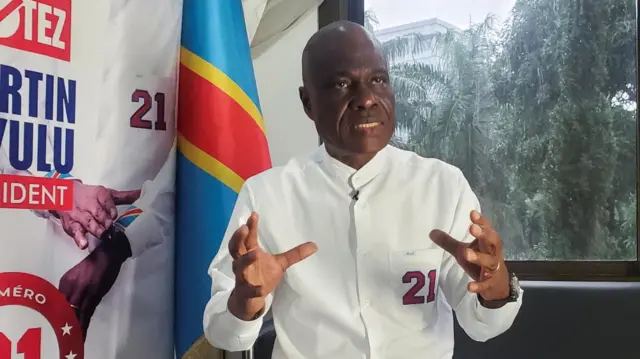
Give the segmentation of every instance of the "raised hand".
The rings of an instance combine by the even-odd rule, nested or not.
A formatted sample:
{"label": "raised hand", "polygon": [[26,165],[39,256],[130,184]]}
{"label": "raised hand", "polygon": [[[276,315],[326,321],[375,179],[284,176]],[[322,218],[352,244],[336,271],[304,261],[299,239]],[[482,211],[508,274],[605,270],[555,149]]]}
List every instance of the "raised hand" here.
{"label": "raised hand", "polygon": [[476,238],[470,243],[460,242],[441,230],[433,230],[429,236],[434,242],[455,257],[458,263],[474,281],[468,284],[468,290],[479,295],[483,300],[492,301],[507,299],[510,291],[509,280],[509,274],[504,261],[501,241],[499,235],[494,229],[488,219],[476,211],[471,211],[471,224],[469,230],[470,234]]}
{"label": "raised hand", "polygon": [[229,243],[229,251],[234,260],[233,266],[236,282],[234,290],[229,299],[228,306],[231,313],[242,320],[249,321],[260,315],[264,309],[266,296],[273,292],[288,268],[315,253],[317,249],[316,245],[311,242],[304,243],[284,253],[273,255],[262,250],[258,243],[258,214],[253,212],[245,225],[241,226],[232,236]]}
{"label": "raised hand", "polygon": [[119,191],[99,186],[86,185],[79,182],[74,182],[74,199],[73,208],[69,211],[63,211],[52,213],[60,219],[63,230],[72,238],[80,249],[86,249],[88,245],[87,233],[98,238],[111,226],[117,217],[117,205],[132,204],[140,195],[141,190],[123,191]]}

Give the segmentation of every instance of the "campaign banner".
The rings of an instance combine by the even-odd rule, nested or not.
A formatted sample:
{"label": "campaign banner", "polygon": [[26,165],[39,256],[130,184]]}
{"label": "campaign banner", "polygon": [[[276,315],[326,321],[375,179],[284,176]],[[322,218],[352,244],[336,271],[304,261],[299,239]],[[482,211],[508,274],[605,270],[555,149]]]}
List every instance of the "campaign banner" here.
{"label": "campaign banner", "polygon": [[172,359],[174,355],[173,326],[173,250],[176,144],[176,99],[183,0],[0,0],[0,359]]}

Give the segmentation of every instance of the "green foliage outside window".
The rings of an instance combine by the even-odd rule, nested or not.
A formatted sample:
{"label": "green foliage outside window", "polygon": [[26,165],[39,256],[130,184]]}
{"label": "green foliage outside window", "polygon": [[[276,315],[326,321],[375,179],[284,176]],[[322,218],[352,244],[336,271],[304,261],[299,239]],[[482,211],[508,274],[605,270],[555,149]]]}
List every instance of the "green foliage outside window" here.
{"label": "green foliage outside window", "polygon": [[[449,162],[462,170],[481,201],[483,212],[492,218],[504,241],[507,260],[637,260],[636,165],[636,43],[636,5],[634,0],[517,0],[510,17],[499,29],[491,16],[467,29],[429,35],[411,34],[384,42],[383,47],[391,65],[392,84],[396,92],[397,135],[393,140],[397,146]],[[426,62],[406,61],[407,56],[427,51],[436,61]],[[376,29],[375,13],[365,12],[365,26]]]}

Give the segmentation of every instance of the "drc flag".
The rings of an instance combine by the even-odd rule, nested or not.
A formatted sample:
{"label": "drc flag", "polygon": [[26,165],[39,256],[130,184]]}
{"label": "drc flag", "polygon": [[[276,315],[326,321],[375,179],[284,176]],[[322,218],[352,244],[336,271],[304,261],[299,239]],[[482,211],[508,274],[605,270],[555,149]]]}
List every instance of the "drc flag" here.
{"label": "drc flag", "polygon": [[239,191],[246,179],[271,167],[271,163],[258,98],[241,0],[184,0],[180,62],[178,108],[178,135],[175,262],[175,341],[177,358],[190,358],[207,346],[203,334],[203,312],[211,293],[211,280],[207,272],[209,264],[219,249]]}

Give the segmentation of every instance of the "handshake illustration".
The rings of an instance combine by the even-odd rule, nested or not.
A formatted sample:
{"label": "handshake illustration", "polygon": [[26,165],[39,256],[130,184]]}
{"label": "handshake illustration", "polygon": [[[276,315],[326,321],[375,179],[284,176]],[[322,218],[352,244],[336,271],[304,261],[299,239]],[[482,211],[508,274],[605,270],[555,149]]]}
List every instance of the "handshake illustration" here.
{"label": "handshake illustration", "polygon": [[131,204],[137,200],[140,196],[141,190],[120,191],[107,188],[103,186],[86,185],[78,181],[74,181],[74,200],[72,209],[64,212],[54,211],[50,213],[59,219],[64,230],[75,242],[79,249],[86,249],[88,245],[88,235],[92,235],[99,239],[117,220],[118,214],[116,206]]}
{"label": "handshake illustration", "polygon": [[99,239],[100,243],[81,261],[64,274],[60,280],[58,290],[63,293],[74,310],[81,325],[85,340],[91,318],[102,299],[111,289],[119,274],[123,263],[132,255],[129,241],[124,232],[118,229],[115,225],[118,218],[118,212],[116,206],[134,203],[140,196],[142,190],[119,191],[99,186],[87,185],[74,180],[74,202],[71,210],[51,212],[53,216],[59,219],[63,229],[75,242],[79,249],[86,249],[88,245],[88,235],[92,235]]}

